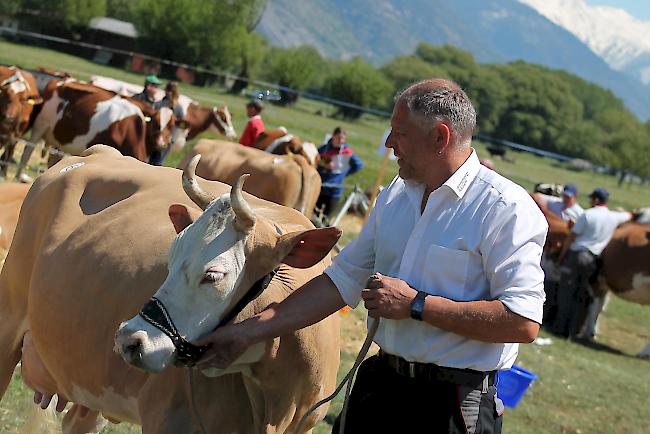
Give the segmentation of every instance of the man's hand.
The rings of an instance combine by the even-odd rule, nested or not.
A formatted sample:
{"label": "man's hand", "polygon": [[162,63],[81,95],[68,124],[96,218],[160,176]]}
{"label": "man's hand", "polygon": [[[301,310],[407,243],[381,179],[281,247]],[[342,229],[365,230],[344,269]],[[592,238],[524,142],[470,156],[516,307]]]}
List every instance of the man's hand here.
{"label": "man's hand", "polygon": [[379,317],[397,320],[410,318],[410,305],[418,292],[409,286],[406,282],[400,279],[384,276],[379,273],[375,273],[367,282],[367,289],[362,290],[362,297],[369,316],[375,318]]}
{"label": "man's hand", "polygon": [[226,324],[210,334],[194,342],[195,345],[211,345],[211,346],[197,364],[197,369],[201,370],[209,368],[227,369],[234,361],[242,355],[251,344],[246,337],[246,335],[240,324]]}

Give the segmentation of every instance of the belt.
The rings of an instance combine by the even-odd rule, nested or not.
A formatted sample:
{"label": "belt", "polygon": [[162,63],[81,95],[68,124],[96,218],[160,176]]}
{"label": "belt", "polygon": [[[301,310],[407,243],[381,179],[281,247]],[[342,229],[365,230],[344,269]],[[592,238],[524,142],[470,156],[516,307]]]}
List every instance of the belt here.
{"label": "belt", "polygon": [[379,359],[384,362],[395,371],[402,376],[433,382],[441,382],[480,388],[487,392],[487,386],[494,385],[496,371],[485,372],[468,369],[445,367],[430,363],[410,362],[401,357],[390,354],[380,350],[378,355]]}

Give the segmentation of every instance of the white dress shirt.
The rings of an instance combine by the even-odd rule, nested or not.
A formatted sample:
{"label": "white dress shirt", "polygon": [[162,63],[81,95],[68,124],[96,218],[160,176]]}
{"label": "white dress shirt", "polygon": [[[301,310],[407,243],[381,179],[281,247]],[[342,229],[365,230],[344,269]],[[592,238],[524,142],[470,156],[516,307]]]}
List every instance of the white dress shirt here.
{"label": "white dress shirt", "polygon": [[610,211],[607,207],[602,205],[593,207],[585,211],[582,217],[577,220],[571,230],[577,235],[570,249],[576,251],[587,249],[595,255],[600,255],[609,242],[614,232],[619,225],[630,220],[632,216],[627,212]]}
{"label": "white dress shirt", "polygon": [[[359,302],[368,277],[375,271],[404,280],[415,289],[457,301],[499,300],[511,311],[541,324],[545,296],[540,261],[548,227],[545,218],[533,200],[523,188],[481,165],[474,150],[467,161],[440,187],[430,194],[424,212],[420,212],[425,186],[396,177],[380,194],[374,209],[358,237],[335,257],[333,263],[325,272],[337,287],[346,303],[354,308]],[[411,319],[391,320],[382,318],[375,339],[383,351],[401,356],[408,360],[483,371],[510,368],[517,356],[518,344],[484,343],[439,329],[425,322]]]}
{"label": "white dress shirt", "polygon": [[546,202],[547,208],[552,212],[560,217],[565,221],[571,220],[575,223],[578,219],[585,211],[577,202],[569,208],[564,208],[564,204],[562,199],[554,196],[546,195],[541,194]]}

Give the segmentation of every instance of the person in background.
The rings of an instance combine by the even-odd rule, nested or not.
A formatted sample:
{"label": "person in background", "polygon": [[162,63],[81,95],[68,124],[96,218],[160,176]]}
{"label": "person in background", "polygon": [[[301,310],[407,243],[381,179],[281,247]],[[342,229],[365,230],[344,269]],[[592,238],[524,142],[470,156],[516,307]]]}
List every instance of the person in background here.
{"label": "person in background", "polygon": [[321,177],[323,185],[316,206],[319,208],[323,207],[325,215],[330,216],[337,207],[340,200],[343,194],[343,182],[344,178],[357,172],[363,168],[364,164],[362,160],[353,152],[346,140],[346,132],[340,127],[336,127],[333,132],[331,137],[327,142],[319,148],[320,161],[318,167],[318,172]]}
{"label": "person in background", "polygon": [[144,88],[142,92],[133,96],[134,99],[140,100],[152,107],[155,107],[156,101],[156,92],[158,88],[162,83],[157,76],[152,74],[147,76],[144,83]]}
{"label": "person in background", "polygon": [[561,198],[553,196],[537,193],[536,196],[541,199],[546,206],[548,210],[560,217],[565,221],[571,221],[575,223],[581,215],[586,211],[578,204],[577,199],[578,190],[576,185],[572,183],[564,185]]}
{"label": "person in background", "polygon": [[557,334],[564,337],[582,337],[590,339],[595,336],[582,336],[582,332],[587,316],[588,307],[593,301],[593,294],[590,282],[597,271],[597,259],[607,245],[617,227],[621,224],[634,218],[631,212],[620,212],[608,210],[608,204],[609,193],[603,188],[596,188],[589,196],[591,200],[591,207],[578,218],[571,229],[571,233],[560,258],[562,265],[562,272],[558,289],[558,308],[553,331]]}
{"label": "person in background", "polygon": [[[165,88],[165,95],[162,100],[159,101],[154,104],[154,108],[158,110],[164,107],[172,110],[176,118],[177,125],[179,128],[183,128],[183,121],[185,113],[184,109],[179,102],[179,98],[180,94],[177,81],[170,81]],[[150,157],[149,163],[153,165],[161,166],[171,150],[171,144],[170,142],[164,150],[154,150]]]}
{"label": "person in background", "polygon": [[265,126],[260,114],[263,111],[264,105],[262,101],[258,99],[254,99],[246,104],[246,112],[249,119],[239,141],[239,143],[245,146],[254,147],[257,139],[264,130]]}

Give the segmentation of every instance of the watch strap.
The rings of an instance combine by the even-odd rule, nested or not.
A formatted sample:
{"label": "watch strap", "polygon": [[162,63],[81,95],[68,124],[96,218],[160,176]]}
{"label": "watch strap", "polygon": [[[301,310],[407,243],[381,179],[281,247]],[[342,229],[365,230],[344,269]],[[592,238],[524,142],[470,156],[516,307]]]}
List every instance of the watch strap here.
{"label": "watch strap", "polygon": [[411,310],[410,314],[411,318],[416,320],[423,321],[423,312],[425,303],[425,299],[428,294],[422,291],[418,291],[418,292],[411,304]]}

